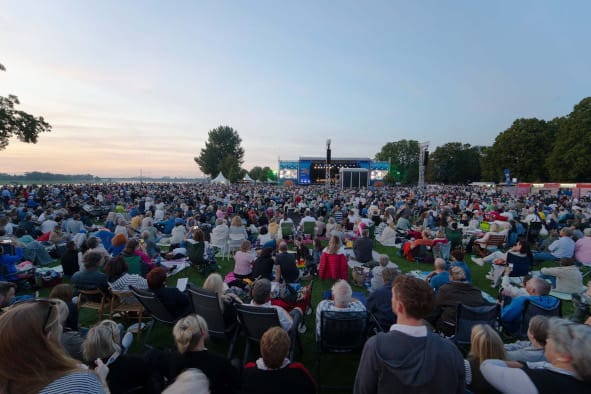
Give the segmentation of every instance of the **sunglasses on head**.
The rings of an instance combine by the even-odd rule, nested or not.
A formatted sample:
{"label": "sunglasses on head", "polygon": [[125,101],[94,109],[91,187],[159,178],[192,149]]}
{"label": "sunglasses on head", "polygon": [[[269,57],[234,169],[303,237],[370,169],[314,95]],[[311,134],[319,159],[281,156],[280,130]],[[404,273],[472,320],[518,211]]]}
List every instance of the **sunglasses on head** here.
{"label": "sunglasses on head", "polygon": [[57,303],[55,300],[46,298],[35,298],[35,299],[23,301],[18,304],[22,304],[31,303],[44,304],[48,306],[48,308],[47,313],[44,319],[44,321],[42,326],[42,330],[46,335],[48,331],[47,328],[51,317],[52,309],[56,308],[57,311]]}

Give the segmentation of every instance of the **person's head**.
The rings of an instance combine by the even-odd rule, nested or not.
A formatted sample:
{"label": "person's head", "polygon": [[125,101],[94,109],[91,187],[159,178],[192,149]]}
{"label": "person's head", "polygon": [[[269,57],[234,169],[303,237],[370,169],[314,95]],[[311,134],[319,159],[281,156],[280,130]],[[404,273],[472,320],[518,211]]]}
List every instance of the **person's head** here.
{"label": "person's head", "polygon": [[336,281],[332,288],[332,294],[335,306],[339,308],[346,308],[352,300],[352,289],[347,281],[341,279]]}
{"label": "person's head", "polygon": [[584,236],[587,237],[591,237],[591,227],[589,227],[584,229]]}
{"label": "person's head", "polygon": [[369,230],[367,229],[363,229],[361,233],[363,238],[364,236],[365,238],[369,237]]}
{"label": "person's head", "polygon": [[53,299],[59,299],[65,302],[71,302],[73,295],[74,290],[71,284],[63,283],[55,286],[50,292],[49,297]]}
{"label": "person's head", "polygon": [[96,251],[89,250],[83,254],[83,263],[86,270],[96,270],[100,264],[103,258],[103,256],[100,252]]}
{"label": "person's head", "polygon": [[224,219],[220,218],[217,218],[215,224],[216,222],[216,226],[220,226],[225,224],[225,223]]}
{"label": "person's head", "polygon": [[435,271],[442,272],[446,270],[446,263],[444,259],[442,258],[436,258],[434,262],[434,265]]}
{"label": "person's head", "polygon": [[390,267],[385,267],[383,271],[382,272],[382,276],[384,284],[385,285],[389,285],[390,285],[390,287],[396,278],[400,273],[397,269]]}
{"label": "person's head", "polygon": [[565,319],[557,318],[551,318],[549,321],[549,329],[547,341],[545,348],[545,358],[554,365],[562,368],[574,371],[579,378],[586,382],[591,381],[591,326],[581,324],[577,324]]}
{"label": "person's head", "polygon": [[548,295],[551,289],[551,284],[545,280],[539,277],[533,277],[526,283],[525,287],[528,294],[533,295],[540,296],[544,296]]}
{"label": "person's head", "polygon": [[327,247],[328,253],[333,254],[338,254],[341,245],[340,244],[340,238],[337,236],[333,235],[330,239]]}
{"label": "person's head", "polygon": [[14,297],[16,292],[16,284],[11,282],[0,281],[0,308],[4,307],[10,304]]}
{"label": "person's head", "polygon": [[270,299],[271,289],[271,282],[267,279],[263,278],[256,281],[255,282],[251,290],[252,294],[252,299],[255,304],[260,305],[264,304]]}
{"label": "person's head", "polygon": [[197,241],[198,242],[204,242],[205,240],[205,236],[203,232],[200,228],[197,228],[193,229],[193,240]]}
{"label": "person's head", "polygon": [[166,286],[167,273],[165,269],[161,267],[156,267],[149,271],[147,275],[146,274],[146,278],[148,285],[149,290],[157,290]]}
{"label": "person's head", "polygon": [[70,241],[66,242],[66,250],[69,251],[77,251],[77,249],[78,249],[75,241]]}
{"label": "person's head", "polygon": [[118,256],[110,258],[107,262],[103,268],[103,271],[110,280],[119,277],[124,273],[128,271],[128,266],[125,259],[122,255],[118,255]]}
{"label": "person's head", "polygon": [[559,237],[568,237],[572,236],[572,230],[568,227],[563,227],[560,231],[559,235],[561,236]]}
{"label": "person's head", "polygon": [[517,243],[518,243],[519,247],[519,252],[526,255],[531,255],[531,248],[529,242],[524,238],[520,238]]}
{"label": "person's head", "polygon": [[221,301],[221,297],[224,293],[224,283],[222,278],[220,274],[216,273],[211,273],[206,279],[203,285],[203,288],[212,291],[216,293]]}
{"label": "person's head", "polygon": [[98,247],[100,241],[99,240],[97,237],[89,237],[86,242],[89,249],[94,249]]}
{"label": "person's head", "polygon": [[568,258],[564,257],[560,259],[559,264],[561,266],[573,266],[574,264],[574,258]]}
{"label": "person's head", "polygon": [[269,329],[265,332],[261,338],[260,345],[260,353],[267,368],[272,369],[279,369],[282,365],[288,354],[290,346],[291,345],[289,336],[286,331],[281,328],[276,326]]}
{"label": "person's head", "polygon": [[322,242],[319,237],[315,237],[313,241],[313,243],[314,249],[318,250],[322,250]]}
{"label": "person's head", "polygon": [[103,320],[89,330],[82,346],[82,351],[84,360],[91,365],[92,365],[97,358],[108,358],[116,352],[121,352],[119,327],[117,323],[111,320]]}
{"label": "person's head", "polygon": [[288,246],[286,242],[285,241],[281,241],[279,244],[279,248],[278,246],[279,251],[283,253],[288,251]]}
{"label": "person's head", "polygon": [[0,316],[0,352],[3,362],[0,363],[0,392],[31,393],[38,392],[49,383],[69,373],[79,369],[79,362],[68,356],[63,349],[60,342],[62,331],[58,301],[38,299],[33,301],[19,303]]}
{"label": "person's head", "polygon": [[471,338],[470,354],[476,358],[479,364],[488,359],[495,359],[506,360],[507,356],[505,351],[503,342],[498,333],[488,324],[478,324],[472,327]]}
{"label": "person's head", "polygon": [[123,245],[127,244],[128,239],[127,239],[126,235],[122,233],[118,233],[112,238],[111,243],[114,247],[119,247]]}
{"label": "person's head", "polygon": [[210,394],[209,385],[209,380],[205,374],[201,370],[194,368],[190,368],[184,370],[181,374],[177,376],[173,383],[168,386],[161,394]]}
{"label": "person's head", "polygon": [[208,334],[208,329],[206,321],[199,315],[189,315],[179,320],[175,325],[173,329],[173,334],[178,351],[182,354],[188,351],[198,350],[202,350],[206,338]]}
{"label": "person's head", "polygon": [[466,276],[465,272],[463,268],[458,266],[452,266],[450,269],[450,279],[454,281],[466,282]]}
{"label": "person's head", "polygon": [[546,345],[548,333],[549,322],[549,318],[545,316],[541,315],[536,315],[531,318],[529,324],[528,328],[527,335],[530,340],[530,342],[539,344],[542,348]]}
{"label": "person's head", "polygon": [[249,252],[251,249],[251,245],[250,241],[246,240],[243,240],[240,245],[240,251],[244,252],[245,253]]}
{"label": "person's head", "polygon": [[135,250],[139,248],[139,243],[137,239],[133,238],[131,239],[129,239],[127,243],[123,252],[125,254],[131,255],[134,254]]}
{"label": "person's head", "polygon": [[234,226],[239,227],[243,225],[242,220],[239,215],[235,215],[232,219],[231,222],[231,226]]}
{"label": "person's head", "polygon": [[389,261],[389,257],[387,255],[383,254],[379,256],[378,262],[380,266],[385,267],[386,267]]}
{"label": "person's head", "polygon": [[400,317],[406,317],[412,320],[418,321],[431,313],[434,307],[434,293],[432,288],[423,280],[406,275],[399,275],[395,280],[392,289],[392,308],[394,313]]}
{"label": "person's head", "polygon": [[460,262],[464,260],[464,254],[461,250],[457,249],[456,249],[451,252],[451,256],[453,261],[458,261]]}

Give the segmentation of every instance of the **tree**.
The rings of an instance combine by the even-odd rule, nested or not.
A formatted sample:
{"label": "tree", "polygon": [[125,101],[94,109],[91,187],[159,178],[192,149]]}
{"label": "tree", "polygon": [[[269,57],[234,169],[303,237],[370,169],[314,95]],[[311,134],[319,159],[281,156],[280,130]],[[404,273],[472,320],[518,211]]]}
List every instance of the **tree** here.
{"label": "tree", "polygon": [[241,166],[243,162],[244,151],[241,145],[242,141],[237,131],[228,126],[221,126],[208,132],[208,140],[205,145],[201,150],[199,156],[194,158],[203,173],[213,177],[222,171],[227,178],[232,180],[229,172],[232,172],[235,176],[241,172]]}
{"label": "tree", "polygon": [[255,166],[250,170],[249,175],[253,180],[258,181],[265,181],[261,178],[263,178],[263,169],[259,166]]}
{"label": "tree", "polygon": [[535,118],[525,119],[521,118],[514,121],[510,128],[504,131],[497,136],[493,145],[487,153],[487,175],[493,175],[495,181],[504,180],[504,169],[508,168],[512,176],[524,181],[545,181],[549,179],[549,175],[543,159],[544,152],[550,152],[554,143],[557,129],[556,124]]}
{"label": "tree", "polygon": [[391,168],[396,170],[387,178],[391,181],[393,180],[405,184],[409,184],[418,182],[419,150],[419,141],[402,139],[394,142],[389,142],[383,146],[380,152],[375,155],[375,161],[389,161]]}
{"label": "tree", "polygon": [[481,148],[477,146],[473,147],[469,144],[463,144],[460,142],[452,142],[436,148],[434,152],[430,155],[427,171],[427,178],[429,181],[446,183],[451,184],[461,184],[480,180],[480,166]]}
{"label": "tree", "polygon": [[[14,108],[20,104],[17,96],[13,95],[9,95],[5,97],[0,96],[0,150],[4,150],[8,146],[10,138],[14,136],[19,140],[26,143],[36,143],[40,132],[51,132],[51,125],[46,122],[43,117],[36,117],[23,111]],[[5,67],[0,63],[0,71],[6,71]]]}
{"label": "tree", "polygon": [[554,145],[549,156],[546,161],[546,166],[550,175],[552,180],[556,181],[587,182],[591,180],[591,96],[582,100],[575,106],[573,110],[567,117],[555,119],[553,121],[558,131],[556,137]]}
{"label": "tree", "polygon": [[238,160],[236,156],[229,154],[227,154],[219,165],[219,170],[227,177],[230,182],[235,182],[242,179],[246,171],[241,168]]}

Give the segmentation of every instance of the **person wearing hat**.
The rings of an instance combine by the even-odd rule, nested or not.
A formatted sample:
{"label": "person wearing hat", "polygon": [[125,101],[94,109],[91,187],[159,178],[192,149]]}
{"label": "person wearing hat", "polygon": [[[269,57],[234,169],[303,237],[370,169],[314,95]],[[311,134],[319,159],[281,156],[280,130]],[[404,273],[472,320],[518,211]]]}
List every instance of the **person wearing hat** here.
{"label": "person wearing hat", "polygon": [[577,240],[575,244],[575,260],[578,262],[591,267],[591,227],[584,229],[584,237]]}

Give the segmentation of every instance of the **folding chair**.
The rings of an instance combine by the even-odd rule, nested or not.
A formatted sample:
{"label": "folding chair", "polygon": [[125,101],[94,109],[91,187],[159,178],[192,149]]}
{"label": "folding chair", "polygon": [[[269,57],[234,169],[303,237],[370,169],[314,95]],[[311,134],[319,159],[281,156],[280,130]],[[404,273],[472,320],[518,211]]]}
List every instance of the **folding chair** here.
{"label": "folding chair", "polygon": [[295,234],[295,228],[293,223],[291,222],[286,222],[284,221],[281,225],[281,230],[283,239],[288,240],[293,240],[293,238]]}
{"label": "folding chair", "polygon": [[145,290],[138,289],[132,286],[129,287],[132,293],[143,306],[146,312],[152,317],[152,321],[148,323],[148,330],[144,339],[144,347],[152,348],[152,346],[148,345],[148,340],[157,321],[168,326],[174,326],[177,320],[171,314],[153,292]]}
{"label": "folding chair", "polygon": [[471,343],[471,333],[474,326],[478,324],[487,324],[496,329],[499,327],[499,309],[497,304],[474,307],[459,303],[457,306],[457,310],[455,330],[455,335],[451,338],[456,345],[462,350],[461,346],[465,346],[469,347]]}
{"label": "folding chair", "polygon": [[106,301],[106,294],[102,290],[98,289],[78,289],[78,300],[77,307],[79,312],[83,308],[97,311],[98,317],[97,322],[101,320],[104,314],[104,310]]}
{"label": "folding chair", "polygon": [[123,318],[128,319],[132,314],[137,316],[138,328],[137,332],[139,337],[141,334],[141,325],[144,315],[144,308],[142,304],[128,301],[130,297],[134,302],[136,300],[132,291],[128,290],[119,291],[108,288],[111,296],[109,312],[109,318],[113,319],[115,314],[120,314]]}
{"label": "folding chair", "polygon": [[[281,326],[276,308],[263,307],[250,305],[238,304],[236,308],[241,331],[245,333],[247,339],[243,359],[243,366],[248,360],[248,356],[250,349],[251,343],[259,343],[262,336],[270,327]],[[297,327],[293,327],[290,331],[291,346],[288,359],[293,360],[295,345],[297,338]]]}
{"label": "folding chair", "polygon": [[312,238],[313,240],[315,233],[315,227],[316,223],[314,222],[304,222],[303,227],[303,234],[305,235],[309,235],[311,240]]}
{"label": "folding chair", "polygon": [[205,289],[188,286],[187,291],[189,296],[195,313],[203,317],[207,323],[209,336],[214,339],[220,339],[225,341],[229,341],[229,347],[227,357],[231,358],[237,337],[238,331],[238,321],[233,322],[230,326],[225,324],[223,313],[218,295],[211,291]]}
{"label": "folding chair", "polygon": [[562,301],[557,298],[558,302],[555,308],[547,308],[543,306],[539,305],[535,303],[530,300],[526,300],[518,334],[519,339],[524,339],[528,338],[527,333],[529,327],[529,323],[532,317],[538,315],[542,315],[550,317],[562,317]]}
{"label": "folding chair", "polygon": [[320,386],[320,359],[322,353],[336,353],[340,354],[354,352],[362,349],[366,339],[367,323],[367,315],[366,311],[321,311],[320,334],[316,339],[316,379],[319,387],[327,389],[342,390],[350,390],[352,387],[342,386]]}

